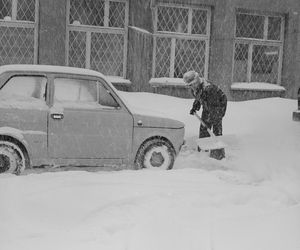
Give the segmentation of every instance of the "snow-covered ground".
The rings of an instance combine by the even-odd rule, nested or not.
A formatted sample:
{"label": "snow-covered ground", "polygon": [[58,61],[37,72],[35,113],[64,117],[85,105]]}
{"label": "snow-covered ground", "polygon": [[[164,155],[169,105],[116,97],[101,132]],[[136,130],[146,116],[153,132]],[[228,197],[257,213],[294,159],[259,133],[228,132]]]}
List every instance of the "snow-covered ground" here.
{"label": "snow-covered ground", "polygon": [[[187,146],[178,156],[173,170],[167,171],[139,170],[109,171],[88,172],[84,171],[66,171],[35,173],[19,176],[7,174],[0,175],[0,250],[75,250],[79,249],[128,250],[270,250],[300,250],[300,123],[293,122],[291,116],[297,104],[295,100],[276,98],[251,101],[239,102],[229,102],[224,124],[224,135],[236,134],[236,139],[228,141],[227,158],[219,161],[210,158],[204,153],[192,152]],[[188,113],[193,100],[146,93],[122,93],[130,106],[152,113],[154,112],[183,121],[186,125],[186,140],[191,143],[198,133],[199,121]]]}

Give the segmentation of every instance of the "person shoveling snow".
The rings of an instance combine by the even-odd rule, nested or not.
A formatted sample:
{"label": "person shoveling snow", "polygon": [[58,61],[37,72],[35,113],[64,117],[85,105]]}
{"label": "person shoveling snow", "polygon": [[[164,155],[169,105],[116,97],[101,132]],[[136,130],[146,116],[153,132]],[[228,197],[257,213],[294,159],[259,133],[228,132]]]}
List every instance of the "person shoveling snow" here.
{"label": "person shoveling snow", "polygon": [[[200,138],[198,145],[198,151],[205,150],[210,150],[210,157],[221,160],[225,157],[225,153],[224,144],[216,140],[216,136],[222,136],[222,120],[226,112],[227,104],[227,97],[219,87],[209,82],[204,78],[199,77],[198,73],[192,70],[187,72],[183,75],[183,79],[186,84],[191,90],[191,92],[195,99],[190,113],[192,115],[196,114],[200,122],[199,138]],[[195,112],[200,110],[202,105],[202,110],[201,119]],[[207,140],[203,140],[202,138],[206,138],[211,136],[211,138]],[[213,133],[210,130],[212,129]]]}

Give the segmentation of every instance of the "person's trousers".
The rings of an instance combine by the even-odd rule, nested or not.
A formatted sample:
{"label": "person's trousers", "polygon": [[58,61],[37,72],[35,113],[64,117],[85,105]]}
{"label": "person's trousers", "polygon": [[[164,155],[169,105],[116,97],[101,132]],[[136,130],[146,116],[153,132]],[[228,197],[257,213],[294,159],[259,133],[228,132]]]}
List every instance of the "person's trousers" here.
{"label": "person's trousers", "polygon": [[[222,135],[222,119],[216,121],[212,123],[209,121],[208,120],[208,112],[204,111],[202,113],[202,117],[201,117],[206,126],[206,127],[201,124],[200,127],[199,134],[199,138],[209,137],[210,135],[208,131],[207,132],[207,128],[211,129],[213,131],[214,135],[218,136]],[[210,150],[210,157],[220,160],[224,158],[225,158],[225,149],[223,148],[219,149],[216,149]],[[197,150],[200,151],[200,149]]]}

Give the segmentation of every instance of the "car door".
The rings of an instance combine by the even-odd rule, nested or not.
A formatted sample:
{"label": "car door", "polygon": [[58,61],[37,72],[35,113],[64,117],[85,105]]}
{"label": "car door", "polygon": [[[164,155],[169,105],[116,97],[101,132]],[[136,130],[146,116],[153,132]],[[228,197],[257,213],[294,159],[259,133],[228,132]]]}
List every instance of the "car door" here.
{"label": "car door", "polygon": [[4,84],[0,88],[0,127],[5,130],[14,129],[21,131],[27,143],[33,158],[42,158],[46,156],[47,150],[47,117],[49,109],[47,102],[47,76],[36,73],[10,72],[4,80]]}
{"label": "car door", "polygon": [[49,117],[48,133],[49,137],[49,153],[51,158],[74,159],[121,159],[126,158],[131,151],[132,143],[133,119],[131,115],[119,100],[110,93],[108,87],[103,79],[91,79],[86,77],[56,76],[53,79],[53,105],[50,110]]}

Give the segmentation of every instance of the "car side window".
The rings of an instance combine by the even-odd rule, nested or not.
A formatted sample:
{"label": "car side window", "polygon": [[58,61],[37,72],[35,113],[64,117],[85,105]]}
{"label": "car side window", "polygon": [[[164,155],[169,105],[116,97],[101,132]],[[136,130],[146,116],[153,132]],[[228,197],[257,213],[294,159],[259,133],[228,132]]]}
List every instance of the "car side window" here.
{"label": "car side window", "polygon": [[1,95],[5,96],[6,98],[15,99],[30,100],[35,99],[46,100],[46,90],[47,78],[43,76],[13,76],[3,85],[0,91]]}
{"label": "car side window", "polygon": [[54,96],[54,101],[56,102],[67,103],[77,103],[81,104],[88,103],[92,103],[97,104],[97,82],[92,80],[77,79],[67,78],[55,78],[54,81],[54,89],[55,87]]}
{"label": "car side window", "polygon": [[99,86],[99,101],[100,105],[107,107],[113,108],[117,108],[121,106],[118,103],[109,91],[104,85],[102,82],[98,82]]}

